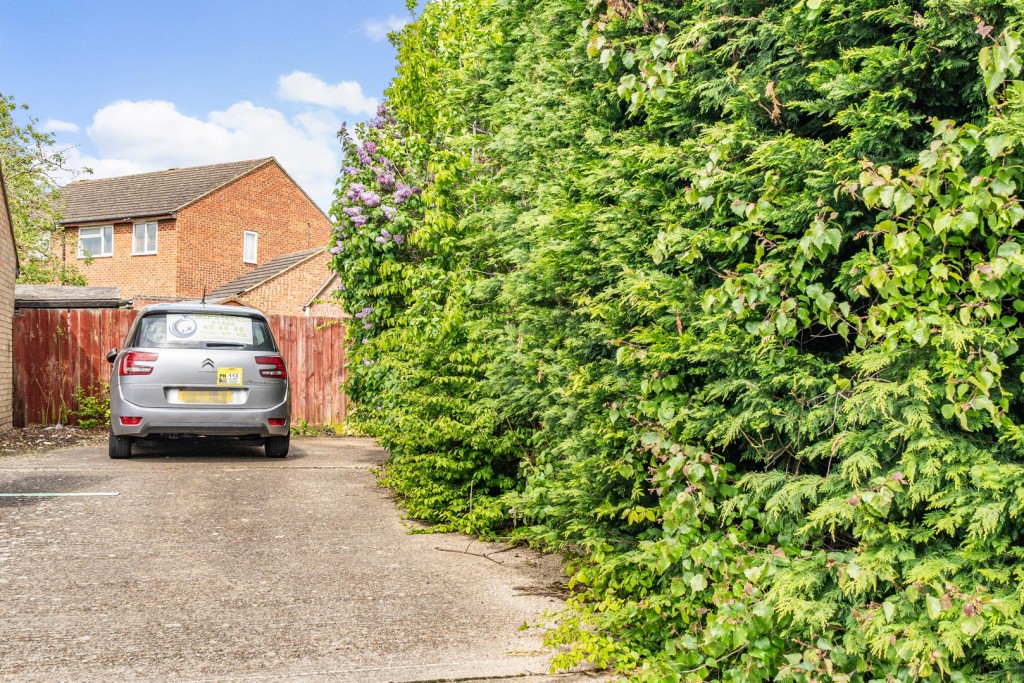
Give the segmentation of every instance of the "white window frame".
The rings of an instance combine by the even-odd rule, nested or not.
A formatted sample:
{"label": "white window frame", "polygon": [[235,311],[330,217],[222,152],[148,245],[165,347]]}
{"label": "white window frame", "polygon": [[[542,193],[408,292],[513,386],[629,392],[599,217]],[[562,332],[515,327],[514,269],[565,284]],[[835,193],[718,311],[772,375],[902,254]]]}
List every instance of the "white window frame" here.
{"label": "white window frame", "polygon": [[[158,224],[156,221],[133,223],[132,242],[132,255],[150,255],[157,254]],[[137,250],[138,240],[138,232],[141,227],[144,231],[143,239],[144,249],[141,251]],[[149,235],[149,230],[152,226],[152,244],[150,244]]]}
{"label": "white window frame", "polygon": [[[243,238],[243,263],[257,264],[258,260],[258,233],[251,231],[244,231]],[[252,253],[250,257],[249,252],[249,244],[250,235],[252,240]]]}
{"label": "white window frame", "polygon": [[[83,259],[87,256],[82,244],[83,237],[91,238],[100,237],[101,241],[101,250],[105,246],[110,250],[106,252],[92,253],[88,254],[92,258],[104,258],[113,256],[113,225],[95,226],[78,228],[78,258]],[[87,236],[82,233],[89,233]]]}

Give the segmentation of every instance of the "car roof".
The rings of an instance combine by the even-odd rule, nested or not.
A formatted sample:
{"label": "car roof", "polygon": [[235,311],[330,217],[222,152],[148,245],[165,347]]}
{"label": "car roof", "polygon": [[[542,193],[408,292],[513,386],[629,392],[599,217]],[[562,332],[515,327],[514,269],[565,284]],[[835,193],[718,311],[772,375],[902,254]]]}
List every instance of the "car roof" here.
{"label": "car roof", "polygon": [[227,305],[207,304],[200,302],[175,302],[154,304],[147,306],[140,311],[140,316],[153,313],[176,313],[180,314],[187,313],[229,314],[252,317],[265,318],[265,314],[257,309],[248,307]]}

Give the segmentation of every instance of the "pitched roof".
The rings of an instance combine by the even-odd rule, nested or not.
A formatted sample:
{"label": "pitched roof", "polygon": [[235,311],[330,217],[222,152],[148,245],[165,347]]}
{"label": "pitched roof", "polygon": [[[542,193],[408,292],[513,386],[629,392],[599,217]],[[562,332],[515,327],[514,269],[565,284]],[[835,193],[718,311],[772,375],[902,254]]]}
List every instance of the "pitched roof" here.
{"label": "pitched roof", "polygon": [[120,299],[120,290],[116,287],[98,287],[31,285],[15,284],[15,308],[115,308],[125,306],[130,302]]}
{"label": "pitched roof", "polygon": [[281,256],[253,269],[229,282],[206,294],[207,300],[213,302],[245,293],[293,268],[325,250],[322,246]]}
{"label": "pitched roof", "polygon": [[170,214],[265,164],[277,162],[271,157],[259,159],[175,169],[119,177],[73,181],[60,189],[66,205],[64,224],[110,220],[117,220]]}

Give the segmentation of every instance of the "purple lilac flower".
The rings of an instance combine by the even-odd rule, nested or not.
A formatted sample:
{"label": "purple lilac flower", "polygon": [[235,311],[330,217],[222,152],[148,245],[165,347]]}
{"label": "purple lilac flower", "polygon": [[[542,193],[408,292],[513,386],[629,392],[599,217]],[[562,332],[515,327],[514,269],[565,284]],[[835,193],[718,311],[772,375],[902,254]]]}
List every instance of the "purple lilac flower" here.
{"label": "purple lilac flower", "polygon": [[374,327],[373,323],[367,321],[363,323],[363,328],[367,330],[371,329]]}
{"label": "purple lilac flower", "polygon": [[393,238],[396,243],[400,245],[404,243],[405,239],[402,235],[398,234],[397,234],[393,236]]}
{"label": "purple lilac flower", "polygon": [[335,255],[341,252],[343,250],[339,247],[332,247],[329,251],[330,254]]}
{"label": "purple lilac flower", "polygon": [[344,285],[340,285],[336,288],[336,292],[343,292],[347,291],[347,289]]}
{"label": "purple lilac flower", "polygon": [[388,238],[392,236],[391,235],[389,231],[385,229],[381,229],[381,234],[384,238]]}
{"label": "purple lilac flower", "polygon": [[379,206],[381,202],[381,199],[379,195],[373,192],[365,192],[361,198],[365,206],[372,208]]}
{"label": "purple lilac flower", "polygon": [[386,238],[382,236],[379,236],[374,240],[378,243],[383,244],[386,242]]}
{"label": "purple lilac flower", "polygon": [[368,154],[362,149],[357,151],[357,156],[361,165],[368,166],[372,164],[372,160],[369,154]]}
{"label": "purple lilac flower", "polygon": [[364,338],[361,340],[361,344],[368,344],[370,340],[366,338]]}
{"label": "purple lilac flower", "polygon": [[365,366],[369,366],[373,364],[373,361],[364,358],[363,363]]}
{"label": "purple lilac flower", "polygon": [[357,226],[362,226],[366,224],[368,220],[366,216],[359,215],[352,217],[352,222]]}
{"label": "purple lilac flower", "polygon": [[342,172],[346,175],[355,175],[359,173],[359,169],[349,166],[342,166]]}
{"label": "purple lilac flower", "polygon": [[377,149],[377,144],[371,141],[368,141],[363,144],[363,148],[367,153],[372,155],[376,153]]}
{"label": "purple lilac flower", "polygon": [[361,208],[357,206],[349,206],[351,207],[346,207],[342,210],[344,214],[350,217],[354,217],[361,213]]}
{"label": "purple lilac flower", "polygon": [[391,172],[383,171],[376,176],[376,181],[382,190],[389,191],[395,187],[395,176]]}
{"label": "purple lilac flower", "polygon": [[354,201],[358,197],[362,195],[365,190],[365,186],[360,183],[352,183],[349,187],[348,191],[345,195],[345,198],[350,201]]}
{"label": "purple lilac flower", "polygon": [[396,204],[402,204],[411,197],[421,192],[420,188],[409,186],[402,183],[396,183],[396,190],[394,195]]}
{"label": "purple lilac flower", "polygon": [[389,111],[387,105],[382,103],[378,107],[376,111],[377,116],[384,118],[389,117]]}
{"label": "purple lilac flower", "polygon": [[375,310],[370,306],[365,307],[359,312],[355,314],[355,317],[359,319],[364,319]]}
{"label": "purple lilac flower", "polygon": [[396,209],[390,206],[384,205],[381,209],[385,217],[389,221],[393,221],[395,217],[396,213]]}
{"label": "purple lilac flower", "polygon": [[372,119],[368,122],[367,127],[371,129],[379,129],[383,128],[384,124],[383,118],[378,116]]}

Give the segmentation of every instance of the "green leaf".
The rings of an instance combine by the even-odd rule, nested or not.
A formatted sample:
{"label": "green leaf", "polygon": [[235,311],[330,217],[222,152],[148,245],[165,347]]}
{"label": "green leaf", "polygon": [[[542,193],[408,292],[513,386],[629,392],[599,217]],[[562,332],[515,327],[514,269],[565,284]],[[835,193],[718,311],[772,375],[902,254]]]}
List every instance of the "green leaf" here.
{"label": "green leaf", "polygon": [[896,190],[894,197],[894,208],[897,215],[903,214],[915,205],[915,196],[902,188]]}
{"label": "green leaf", "polygon": [[986,624],[985,619],[979,614],[976,614],[961,620],[960,624],[962,632],[969,637],[974,637],[983,630]]}
{"label": "green leaf", "polygon": [[941,600],[937,597],[933,595],[926,596],[926,608],[928,616],[933,620],[937,620],[941,615],[943,610]]}
{"label": "green leaf", "polygon": [[883,614],[884,614],[887,623],[892,623],[894,617],[895,611],[895,607],[892,602],[887,601],[882,603]]}
{"label": "green leaf", "polygon": [[993,160],[1001,156],[1004,150],[1011,140],[1011,136],[1007,134],[1001,134],[988,137],[984,140],[984,144],[986,151]]}

